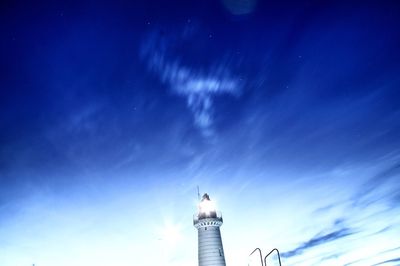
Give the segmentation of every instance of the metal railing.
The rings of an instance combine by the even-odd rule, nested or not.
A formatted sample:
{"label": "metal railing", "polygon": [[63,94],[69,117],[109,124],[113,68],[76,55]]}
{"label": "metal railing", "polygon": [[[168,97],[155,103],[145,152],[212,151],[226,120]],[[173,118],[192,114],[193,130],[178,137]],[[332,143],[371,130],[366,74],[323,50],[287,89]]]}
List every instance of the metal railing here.
{"label": "metal railing", "polygon": [[274,252],[275,251],[276,251],[278,256],[279,264],[281,266],[281,262],[279,250],[277,248],[273,248],[264,258],[264,260],[265,266],[267,266],[266,260],[268,256]]}
{"label": "metal railing", "polygon": [[[260,259],[261,263],[262,266],[267,266],[267,257],[270,255],[275,251],[277,252],[279,264],[281,266],[281,262],[279,250],[277,248],[273,248],[264,258],[264,261],[262,258],[262,252],[260,248],[257,248],[253,250],[249,255],[249,257],[257,251],[259,252]],[[249,263],[248,266],[250,266]]]}
{"label": "metal railing", "polygon": [[[261,248],[257,248],[253,250],[254,251],[250,253],[249,257],[254,253],[257,251],[259,252],[261,264],[263,266],[262,253],[260,249]],[[249,263],[248,266],[250,266]]]}

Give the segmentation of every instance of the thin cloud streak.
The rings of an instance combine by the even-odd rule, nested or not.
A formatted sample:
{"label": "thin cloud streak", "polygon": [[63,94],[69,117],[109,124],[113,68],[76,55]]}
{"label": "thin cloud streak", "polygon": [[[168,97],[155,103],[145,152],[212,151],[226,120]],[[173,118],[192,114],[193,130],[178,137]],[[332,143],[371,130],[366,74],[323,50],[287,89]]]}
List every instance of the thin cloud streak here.
{"label": "thin cloud streak", "polygon": [[314,247],[320,245],[337,240],[338,239],[343,238],[352,234],[353,234],[352,230],[348,228],[344,228],[321,236],[316,236],[309,240],[293,250],[282,253],[281,255],[283,258],[287,258],[302,254],[306,250]]}
{"label": "thin cloud streak", "polygon": [[398,207],[398,203],[400,199],[398,190],[400,189],[398,180],[400,177],[400,164],[397,157],[395,157],[396,162],[365,182],[361,188],[359,193],[355,195],[354,200],[354,204],[357,205],[364,206],[364,207],[380,201],[386,201],[394,208]]}
{"label": "thin cloud streak", "polygon": [[392,259],[383,261],[379,263],[371,265],[374,266],[387,264],[389,263],[400,262],[400,257],[398,258]]}

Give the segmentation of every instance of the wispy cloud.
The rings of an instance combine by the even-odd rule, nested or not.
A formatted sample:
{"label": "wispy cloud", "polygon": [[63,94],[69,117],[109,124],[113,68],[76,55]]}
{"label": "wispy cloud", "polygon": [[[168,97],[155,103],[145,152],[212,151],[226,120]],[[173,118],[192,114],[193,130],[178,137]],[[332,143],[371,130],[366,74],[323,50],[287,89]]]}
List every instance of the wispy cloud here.
{"label": "wispy cloud", "polygon": [[391,263],[400,262],[400,257],[398,258],[386,260],[376,264],[371,265],[373,266],[382,265]]}
{"label": "wispy cloud", "polygon": [[399,180],[400,176],[400,163],[396,157],[396,162],[384,169],[379,173],[371,178],[361,186],[359,193],[355,195],[354,200],[354,205],[367,206],[380,201],[385,201],[389,204],[394,207],[398,207],[398,203],[400,202],[400,184]]}
{"label": "wispy cloud", "polygon": [[[305,238],[296,246],[281,253],[283,258],[298,265],[315,265],[334,263],[331,265],[366,265],[378,265],[395,263],[397,258],[396,254],[398,248],[393,249],[398,243],[392,239],[393,234],[397,234],[399,229],[398,224],[398,203],[396,206],[396,192],[399,188],[398,181],[400,170],[398,159],[398,155],[391,154],[376,162],[372,168],[362,172],[358,168],[350,175],[352,176],[358,173],[365,176],[365,181],[361,183],[349,197],[317,209],[312,213],[317,217],[330,217],[340,215],[341,219],[332,220],[333,225],[310,238]],[[380,245],[369,245],[375,242]]]}
{"label": "wispy cloud", "polygon": [[343,229],[336,230],[326,234],[321,235],[317,235],[309,240],[301,244],[296,248],[292,250],[283,253],[280,255],[284,258],[287,258],[302,254],[306,250],[325,243],[334,241],[338,239],[343,238],[352,234],[353,234],[352,230],[348,228],[341,228]]}
{"label": "wispy cloud", "polygon": [[[377,254],[373,254],[368,256],[364,256],[363,258],[355,260],[345,264],[344,266],[356,265],[365,264],[365,261],[367,261],[371,259],[372,258],[379,256],[383,256],[387,255],[391,256],[393,254],[397,254],[400,249],[400,247],[394,247],[396,248],[389,249],[382,251]],[[372,265],[381,265],[386,263],[395,262],[400,259],[400,258],[396,258],[392,259],[387,259],[383,261],[382,260],[378,263],[376,263]]]}
{"label": "wispy cloud", "polygon": [[177,37],[167,37],[163,35],[159,36],[156,34],[151,35],[143,44],[140,53],[142,59],[146,61],[149,71],[157,74],[163,84],[167,85],[172,92],[185,98],[188,107],[192,113],[194,118],[194,123],[201,131],[204,136],[208,137],[214,135],[214,130],[213,126],[214,120],[214,97],[218,95],[228,95],[235,96],[239,95],[243,85],[242,79],[235,77],[229,69],[230,61],[226,60],[216,61],[210,65],[203,67],[195,67],[182,63],[182,60],[171,52],[171,48],[172,44],[181,42],[187,40],[188,36],[185,32]]}

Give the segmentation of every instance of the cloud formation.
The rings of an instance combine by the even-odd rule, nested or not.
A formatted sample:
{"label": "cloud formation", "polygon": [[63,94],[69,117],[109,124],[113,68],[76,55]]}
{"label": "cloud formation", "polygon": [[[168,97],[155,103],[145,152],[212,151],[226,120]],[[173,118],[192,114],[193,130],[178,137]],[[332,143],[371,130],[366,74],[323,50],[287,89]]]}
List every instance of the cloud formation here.
{"label": "cloud formation", "polygon": [[224,60],[210,65],[203,68],[199,67],[193,67],[183,64],[181,59],[173,55],[170,48],[172,43],[178,43],[188,39],[187,30],[181,36],[173,38],[168,38],[164,36],[151,35],[143,44],[140,54],[142,58],[147,64],[149,71],[157,74],[161,82],[169,87],[172,92],[185,98],[188,107],[192,113],[194,118],[194,123],[201,131],[204,137],[211,137],[214,133],[213,125],[214,109],[214,97],[220,95],[226,95],[237,96],[243,88],[243,81],[233,75],[229,69],[229,60]]}
{"label": "cloud formation", "polygon": [[[316,210],[313,214],[317,217],[342,217],[333,221],[333,226],[321,231],[312,238],[305,239],[296,246],[281,253],[282,257],[292,264],[301,265],[308,265],[326,263],[333,265],[366,265],[378,265],[396,262],[398,250],[398,243],[391,237],[399,232],[398,204],[396,204],[396,191],[398,191],[399,164],[397,155],[390,155],[374,163],[374,167],[364,173],[358,169],[351,172],[350,177],[358,173],[365,175],[365,181],[356,187],[354,192],[350,194],[348,198],[343,198],[335,204],[329,204]],[[368,250],[368,254],[360,253],[360,250]],[[369,245],[374,242],[380,244]]]}
{"label": "cloud formation", "polygon": [[382,265],[391,263],[400,262],[400,256],[399,258],[391,259],[380,262],[376,264],[371,265],[373,266]]}
{"label": "cloud formation", "polygon": [[295,256],[301,254],[306,250],[313,247],[342,238],[351,235],[353,232],[348,228],[341,228],[343,229],[336,230],[332,232],[322,235],[318,235],[303,243],[296,248],[292,250],[282,253],[281,254],[282,258],[287,258]]}
{"label": "cloud formation", "polygon": [[400,163],[398,158],[396,157],[393,164],[382,170],[382,171],[371,178],[361,186],[360,191],[354,198],[354,204],[356,205],[367,206],[380,201],[385,201],[395,208],[398,207],[398,203],[400,202],[400,187],[399,183],[400,173]]}

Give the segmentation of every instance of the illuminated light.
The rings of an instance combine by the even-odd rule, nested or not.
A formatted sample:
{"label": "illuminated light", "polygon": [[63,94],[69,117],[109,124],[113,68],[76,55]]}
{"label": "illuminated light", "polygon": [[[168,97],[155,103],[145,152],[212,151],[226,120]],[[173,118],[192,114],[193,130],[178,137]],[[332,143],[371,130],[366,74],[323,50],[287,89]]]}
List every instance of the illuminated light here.
{"label": "illuminated light", "polygon": [[207,200],[203,200],[199,205],[199,209],[201,213],[209,214],[216,211],[216,209],[215,205],[213,201],[209,200],[205,199]]}

